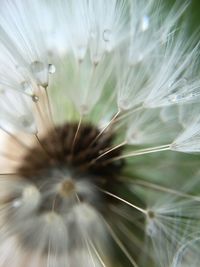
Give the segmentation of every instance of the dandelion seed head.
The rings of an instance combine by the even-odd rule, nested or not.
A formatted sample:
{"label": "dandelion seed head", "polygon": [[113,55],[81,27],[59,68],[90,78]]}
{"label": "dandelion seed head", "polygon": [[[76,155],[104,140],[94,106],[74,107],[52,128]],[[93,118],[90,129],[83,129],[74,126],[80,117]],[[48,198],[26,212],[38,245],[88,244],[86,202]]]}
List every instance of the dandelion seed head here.
{"label": "dandelion seed head", "polygon": [[[199,91],[200,87],[199,72],[199,43],[197,34],[188,36],[184,22],[189,1],[176,1],[173,7],[166,9],[164,1],[111,0],[107,1],[97,0],[19,1],[3,0],[0,13],[0,129],[7,140],[0,150],[0,157],[8,159],[14,166],[8,173],[0,172],[0,179],[0,266],[76,267],[147,266],[198,267],[198,262],[195,257],[199,248],[199,206],[198,187],[199,171],[192,181],[192,174],[198,170],[198,158],[183,155],[179,152],[198,154],[200,149]],[[15,255],[15,262],[11,259],[11,255]]]}

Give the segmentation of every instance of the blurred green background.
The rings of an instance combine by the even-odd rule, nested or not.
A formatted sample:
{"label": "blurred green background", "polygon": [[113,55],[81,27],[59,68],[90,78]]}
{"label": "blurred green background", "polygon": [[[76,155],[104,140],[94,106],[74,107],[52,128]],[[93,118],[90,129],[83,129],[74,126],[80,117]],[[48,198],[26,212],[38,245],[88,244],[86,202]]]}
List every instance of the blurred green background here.
{"label": "blurred green background", "polygon": [[190,19],[191,17],[191,25],[195,26],[200,25],[200,0],[191,0],[191,6],[190,10],[191,14]]}
{"label": "blurred green background", "polygon": [[[188,7],[189,21],[191,29],[192,32],[195,29],[199,26],[200,26],[200,0],[188,0],[189,3],[190,1],[189,9]],[[172,4],[176,2],[176,0],[168,0],[170,4]],[[184,0],[180,1],[178,2],[184,2]]]}

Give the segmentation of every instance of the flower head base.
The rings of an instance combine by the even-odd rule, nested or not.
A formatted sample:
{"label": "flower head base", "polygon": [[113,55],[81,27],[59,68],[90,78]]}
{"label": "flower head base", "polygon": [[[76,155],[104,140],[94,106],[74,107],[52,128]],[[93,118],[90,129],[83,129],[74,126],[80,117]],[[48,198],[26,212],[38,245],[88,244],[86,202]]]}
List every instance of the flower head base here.
{"label": "flower head base", "polygon": [[38,207],[39,211],[51,211],[53,206],[54,211],[62,212],[66,207],[67,203],[61,203],[64,201],[68,202],[68,197],[72,197],[73,201],[78,200],[100,208],[104,208],[102,194],[97,192],[98,187],[109,190],[113,183],[117,186],[119,182],[118,177],[121,171],[123,164],[112,162],[111,159],[120,155],[122,151],[120,147],[109,152],[99,159],[99,152],[106,151],[111,147],[114,137],[110,131],[99,135],[100,131],[92,125],[83,124],[79,125],[75,123],[70,123],[57,127],[49,132],[33,147],[28,150],[17,170],[18,175],[38,188],[43,196]]}

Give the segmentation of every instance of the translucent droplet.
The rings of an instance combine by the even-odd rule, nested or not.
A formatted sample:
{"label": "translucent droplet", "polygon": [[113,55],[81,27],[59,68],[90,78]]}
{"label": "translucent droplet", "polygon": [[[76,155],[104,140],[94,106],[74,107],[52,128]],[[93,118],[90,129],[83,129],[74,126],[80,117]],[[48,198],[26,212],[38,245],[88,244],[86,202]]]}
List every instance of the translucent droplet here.
{"label": "translucent droplet", "polygon": [[44,71],[45,67],[44,63],[43,63],[39,61],[36,61],[32,62],[30,66],[32,71],[34,72],[32,73],[36,73]]}
{"label": "translucent droplet", "polygon": [[174,94],[169,96],[168,97],[169,102],[174,103],[176,103],[178,99],[178,95]]}
{"label": "translucent droplet", "polygon": [[32,95],[32,101],[36,103],[39,101],[39,97],[36,95]]}
{"label": "translucent droplet", "polygon": [[137,142],[140,136],[140,134],[138,130],[134,129],[135,130],[131,132],[128,137],[128,142],[133,143]]}
{"label": "translucent droplet", "polygon": [[93,61],[94,66],[97,66],[101,60],[102,56],[102,54],[94,54],[92,58],[92,63]]}
{"label": "translucent droplet", "polygon": [[149,26],[149,17],[146,15],[144,15],[141,20],[141,31],[143,31],[143,32],[147,30],[148,30]]}
{"label": "translucent droplet", "polygon": [[184,97],[184,95],[176,94],[175,93],[173,94],[168,96],[168,98],[169,102],[173,103],[177,103],[183,99]]}
{"label": "translucent droplet", "polygon": [[27,93],[31,93],[32,92],[32,88],[31,83],[27,81],[23,81],[21,84],[21,87],[23,91]]}
{"label": "translucent droplet", "polygon": [[123,111],[124,110],[128,110],[129,109],[130,101],[128,99],[124,98],[122,99],[120,99],[118,103],[119,109]]}
{"label": "translucent droplet", "polygon": [[28,88],[30,84],[26,81],[25,81],[21,83],[21,87],[23,90],[27,90],[25,89]]}
{"label": "translucent droplet", "polygon": [[80,112],[83,116],[84,115],[88,114],[89,110],[89,107],[87,105],[83,104],[80,106]]}
{"label": "translucent droplet", "polygon": [[56,69],[55,65],[51,64],[49,64],[48,69],[49,74],[54,74],[56,70]]}
{"label": "translucent droplet", "polygon": [[42,62],[38,61],[36,61],[31,63],[30,67],[32,74],[34,74],[35,77],[38,85],[42,85],[43,87],[47,87],[48,85],[48,66]]}
{"label": "translucent droplet", "polygon": [[151,237],[153,237],[157,235],[157,231],[158,231],[156,224],[153,219],[151,221],[150,219],[146,226],[146,234]]}
{"label": "translucent droplet", "polygon": [[112,35],[112,31],[109,29],[105,29],[103,33],[103,39],[106,44],[105,43],[105,48],[107,52],[111,52],[112,51],[114,46],[113,41],[114,41]]}
{"label": "translucent droplet", "polygon": [[103,32],[103,39],[105,42],[109,42],[111,38],[111,35],[112,33],[110,29],[105,29]]}
{"label": "translucent droplet", "polygon": [[79,61],[82,61],[86,53],[87,48],[85,47],[87,46],[83,46],[81,45],[79,46],[78,46],[77,50],[77,54]]}
{"label": "translucent droplet", "polygon": [[142,62],[144,58],[144,55],[141,53],[139,53],[137,60],[137,62]]}

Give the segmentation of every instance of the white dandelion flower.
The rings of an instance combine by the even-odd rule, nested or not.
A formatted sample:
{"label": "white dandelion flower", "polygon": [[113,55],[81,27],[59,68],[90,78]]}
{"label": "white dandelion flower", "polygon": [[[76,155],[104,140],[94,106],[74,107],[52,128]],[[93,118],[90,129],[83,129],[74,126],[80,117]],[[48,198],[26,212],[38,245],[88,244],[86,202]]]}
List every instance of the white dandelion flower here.
{"label": "white dandelion flower", "polygon": [[60,0],[56,1],[2,0],[0,8],[0,160],[0,267],[45,267],[102,267],[121,266],[144,267],[149,266],[174,267],[199,266],[200,231],[199,158],[198,154],[200,150],[200,128],[199,105],[200,100],[199,57],[199,35],[188,35],[186,14],[190,1],[177,1],[171,8],[166,8],[164,1],[150,0],[109,0]]}

